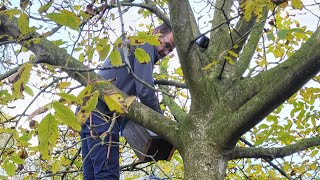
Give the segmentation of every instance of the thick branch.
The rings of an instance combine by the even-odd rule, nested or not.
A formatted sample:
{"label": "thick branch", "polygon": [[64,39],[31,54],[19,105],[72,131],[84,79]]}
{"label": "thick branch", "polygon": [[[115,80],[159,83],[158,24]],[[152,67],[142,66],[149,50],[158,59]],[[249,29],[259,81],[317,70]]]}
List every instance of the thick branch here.
{"label": "thick branch", "polygon": [[[229,23],[227,23],[223,25],[220,28],[215,31],[212,32],[210,36],[210,43],[208,51],[209,51],[211,55],[210,59],[216,59],[216,61],[221,53],[222,55],[224,51],[231,48],[231,40],[229,34],[230,33],[229,28]],[[212,21],[212,27],[216,27],[221,24],[224,23],[230,19],[231,19],[230,14],[232,3],[232,1],[221,0],[217,0],[215,5],[215,9],[214,14]]]}
{"label": "thick branch", "polygon": [[311,147],[317,146],[320,145],[320,137],[312,137],[314,138],[305,139],[295,144],[277,148],[255,148],[251,147],[247,148],[243,147],[235,147],[227,156],[231,158],[229,159],[246,158],[266,158],[271,159],[278,158],[282,158],[307,149]]}
{"label": "thick branch", "polygon": [[190,46],[191,42],[200,34],[192,9],[188,0],[183,0],[179,1],[173,0],[169,0],[169,6],[171,22],[174,35],[174,39],[181,66],[183,71],[185,80],[187,84],[190,88],[191,93],[194,88],[199,80],[201,76],[201,72],[199,66],[201,62],[199,57],[196,55],[195,46]]}
{"label": "thick branch", "polygon": [[[291,176],[288,176],[284,170],[273,163],[272,160],[268,159],[269,158],[264,158],[264,159],[268,164],[274,168],[281,174],[290,180],[293,179],[289,177]],[[247,145],[252,148],[254,148],[254,145],[252,144],[248,141],[242,138],[240,138],[240,142],[241,141]]]}
{"label": "thick branch", "polygon": [[305,44],[284,62],[271,70],[264,72],[248,80],[244,85],[248,87],[253,87],[257,93],[257,94],[243,105],[239,110],[235,112],[229,120],[235,123],[225,123],[228,124],[233,124],[229,128],[231,139],[238,139],[243,134],[249,130],[262,120],[266,116],[296,92],[313,77],[320,71],[320,26]]}
{"label": "thick branch", "polygon": [[237,77],[241,77],[246,70],[248,68],[255,51],[261,36],[263,32],[264,25],[265,20],[263,23],[260,23],[261,21],[260,19],[260,21],[257,27],[253,29],[247,42],[243,49],[242,53],[241,53],[239,58],[236,64],[236,71],[235,76]]}
{"label": "thick branch", "polygon": [[[188,115],[174,100],[173,98],[165,95],[163,96],[163,100],[165,103],[169,108],[176,121],[180,122],[178,123],[183,123],[186,119]],[[165,89],[167,90],[169,89],[165,87],[160,87]]]}
{"label": "thick branch", "polygon": [[[135,101],[129,107],[129,113],[126,115],[135,122],[142,125],[147,128],[151,130],[165,138],[169,141],[174,145],[176,144],[175,139],[177,127],[177,123],[167,118],[144,105]],[[39,61],[53,65],[58,66],[69,68],[74,68],[83,69],[86,67],[84,65],[68,54],[65,50],[60,48],[56,46],[51,42],[43,38],[42,37],[39,43],[35,44],[29,41],[19,41],[20,44],[30,50],[38,57]],[[5,33],[13,38],[18,40],[21,35],[17,23],[17,19],[13,18],[9,19],[7,15],[0,15],[1,24],[1,28]],[[124,98],[128,96],[122,92],[110,83],[105,84],[93,84],[94,89],[99,90],[101,94],[101,99],[103,99],[103,95],[105,91],[113,91],[122,94]],[[80,73],[66,70],[65,72],[71,77],[78,81],[82,85],[87,85],[88,73]],[[100,76],[93,72],[89,72],[91,80],[97,79],[103,80]],[[28,39],[32,40],[32,38],[39,36],[37,33],[32,33]]]}

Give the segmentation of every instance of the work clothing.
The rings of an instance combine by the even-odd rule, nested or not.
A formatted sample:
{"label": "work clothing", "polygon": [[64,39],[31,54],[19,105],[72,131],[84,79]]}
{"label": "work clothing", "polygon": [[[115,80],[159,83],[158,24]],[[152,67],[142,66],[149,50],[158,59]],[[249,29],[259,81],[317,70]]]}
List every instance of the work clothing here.
{"label": "work clothing", "polygon": [[[110,158],[106,160],[108,145],[95,145],[100,143],[100,140],[90,138],[90,123],[88,119],[85,124],[82,125],[81,135],[82,141],[82,152],[83,164],[84,180],[96,179],[95,180],[101,179],[114,180],[119,179],[119,148],[117,144],[112,144],[110,154]],[[123,67],[119,68],[115,68],[101,71],[98,73],[105,79],[116,79],[113,83],[114,85],[126,94],[138,97],[142,103],[158,112],[161,112],[158,99],[155,92],[138,81],[129,73],[127,67]],[[146,43],[139,47],[145,50],[149,55],[151,59],[150,63],[142,64],[139,62],[134,55],[135,46],[130,48],[128,58],[133,71],[139,78],[151,85],[155,84],[152,76],[154,64],[159,60],[157,52],[155,47]],[[103,120],[98,113],[93,112],[92,114],[93,132],[99,135],[108,130],[110,124]],[[125,118],[119,118],[112,130],[112,141],[119,142],[119,126],[122,126],[128,120]],[[112,114],[104,102],[99,100],[97,106],[97,110],[112,117]],[[104,63],[103,67],[112,67],[111,63],[108,58]],[[120,52],[124,63],[124,56],[121,49]],[[109,142],[109,135],[104,140],[105,142]],[[93,150],[89,155],[89,153],[92,148]]]}

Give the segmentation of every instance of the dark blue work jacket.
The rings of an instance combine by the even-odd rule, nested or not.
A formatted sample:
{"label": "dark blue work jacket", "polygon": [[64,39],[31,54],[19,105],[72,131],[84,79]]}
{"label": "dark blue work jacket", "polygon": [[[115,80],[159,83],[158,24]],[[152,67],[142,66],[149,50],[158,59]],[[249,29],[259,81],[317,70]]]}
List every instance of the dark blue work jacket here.
{"label": "dark blue work jacket", "polygon": [[[128,71],[127,67],[123,67],[119,68],[115,68],[106,70],[101,70],[98,74],[102,76],[105,79],[116,79],[113,83],[115,86],[126,94],[138,97],[143,104],[161,113],[158,98],[155,92],[141,83],[132,76]],[[134,55],[134,47],[130,48],[130,51],[128,57],[130,63],[134,73],[141,79],[151,85],[154,85],[153,72],[154,64],[159,60],[157,52],[155,47],[146,43],[139,47],[143,49],[149,54],[151,60],[149,63],[143,64],[139,63],[139,62]],[[106,114],[112,114],[107,107],[103,101],[99,100],[97,107],[98,110]],[[93,113],[93,124],[98,125],[106,123],[106,122]],[[82,125],[82,133],[89,133],[89,120],[87,120],[86,124]],[[112,67],[111,63],[108,58],[104,63],[103,67]],[[95,129],[99,134],[107,130],[102,126]],[[120,50],[121,55],[124,63],[124,56],[122,50]]]}

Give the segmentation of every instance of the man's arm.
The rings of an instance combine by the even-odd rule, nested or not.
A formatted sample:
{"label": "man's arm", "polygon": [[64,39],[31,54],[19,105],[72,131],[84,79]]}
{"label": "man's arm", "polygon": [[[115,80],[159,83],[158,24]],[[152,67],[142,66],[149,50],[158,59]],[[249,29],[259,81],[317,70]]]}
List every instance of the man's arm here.
{"label": "man's arm", "polygon": [[[141,79],[151,85],[154,85],[154,80],[152,75],[153,73],[153,66],[155,61],[156,55],[152,46],[148,44],[144,44],[144,45],[140,47],[145,50],[149,55],[151,59],[152,60],[148,63],[144,64],[139,63],[135,56],[133,64],[134,73]],[[135,80],[136,87],[136,91],[137,95],[141,102],[142,103],[160,113],[162,113],[161,109],[160,109],[158,97],[156,95],[155,91],[147,87],[141,83],[137,80]]]}

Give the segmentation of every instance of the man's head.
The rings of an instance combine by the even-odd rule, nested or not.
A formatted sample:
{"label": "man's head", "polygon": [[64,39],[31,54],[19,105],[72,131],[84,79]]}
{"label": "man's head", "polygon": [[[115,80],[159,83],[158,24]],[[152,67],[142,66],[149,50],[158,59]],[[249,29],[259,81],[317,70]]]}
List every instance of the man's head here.
{"label": "man's head", "polygon": [[154,29],[153,34],[161,33],[159,34],[161,34],[159,38],[160,43],[161,44],[156,47],[158,54],[158,55],[160,59],[164,57],[170,53],[175,47],[173,36],[173,34],[171,28],[169,27],[164,23]]}

